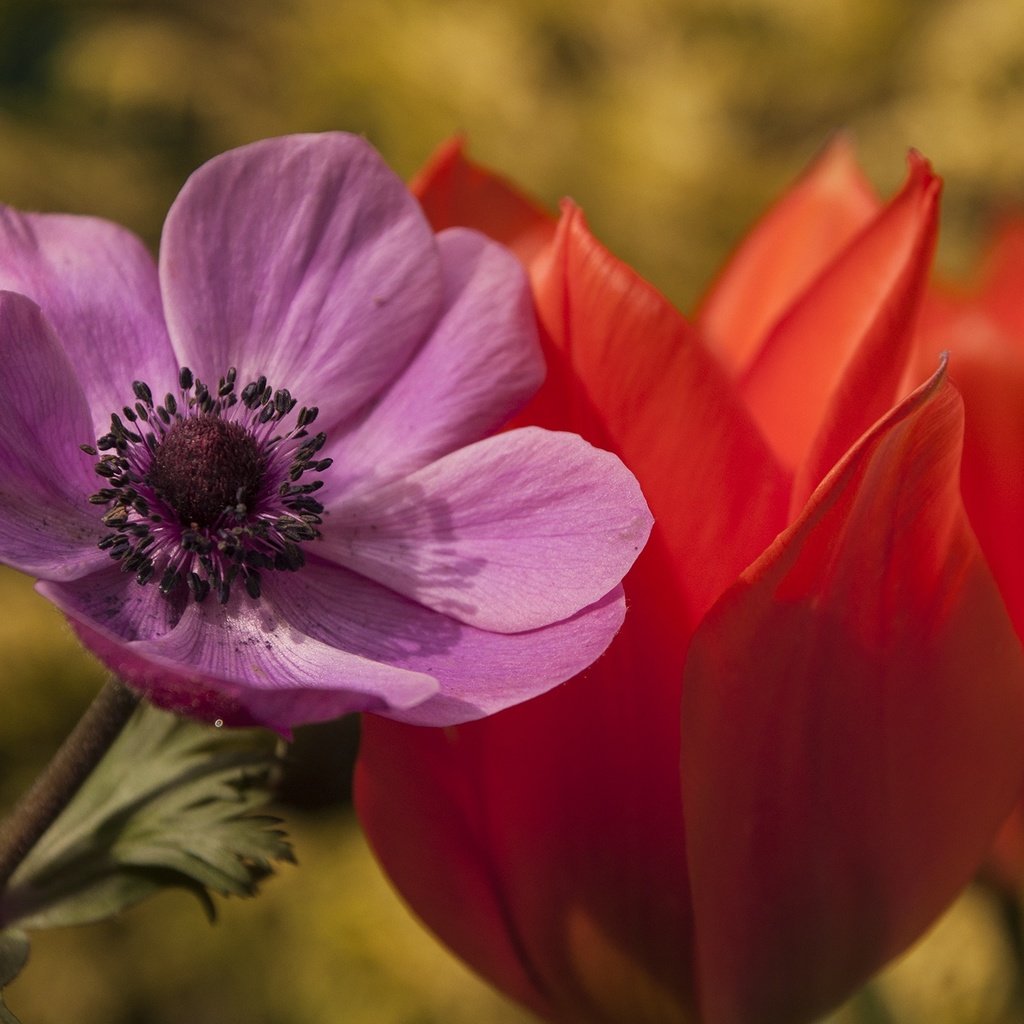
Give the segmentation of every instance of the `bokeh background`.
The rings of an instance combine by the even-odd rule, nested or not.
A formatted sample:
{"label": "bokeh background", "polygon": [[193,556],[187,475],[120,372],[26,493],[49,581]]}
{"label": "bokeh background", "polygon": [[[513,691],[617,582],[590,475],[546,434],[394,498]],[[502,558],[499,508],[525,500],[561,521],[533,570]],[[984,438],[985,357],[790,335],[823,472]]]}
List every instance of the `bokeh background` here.
{"label": "bokeh background", "polygon": [[[767,202],[782,190],[836,129],[852,131],[867,172],[884,194],[897,188],[911,145],[929,156],[946,181],[939,264],[951,274],[968,267],[990,222],[1005,208],[1024,205],[1024,18],[1016,0],[505,0],[0,0],[0,200],[25,208],[93,213],[126,223],[156,247],[164,213],[188,172],[225,148],[272,134],[341,128],[366,134],[402,175],[410,175],[445,137],[464,132],[475,157],[504,171],[551,207],[566,193],[582,204],[596,233],[682,307],[690,309],[728,250]],[[380,878],[351,819],[347,779],[357,726],[347,723],[301,736],[282,801],[302,866],[284,870],[255,902],[227,902],[212,929],[186,896],[166,895],[112,923],[37,936],[30,966],[9,992],[9,1003],[27,1024],[160,1024],[246,1021],[258,1024],[526,1022],[526,1016],[474,979],[418,928]],[[922,947],[838,1019],[903,1024],[1010,1024],[1021,1019],[1018,975],[1003,906],[981,887],[974,889]],[[72,724],[100,683],[100,669],[81,653],[57,614],[32,592],[29,580],[1,573],[0,799],[8,805]]]}

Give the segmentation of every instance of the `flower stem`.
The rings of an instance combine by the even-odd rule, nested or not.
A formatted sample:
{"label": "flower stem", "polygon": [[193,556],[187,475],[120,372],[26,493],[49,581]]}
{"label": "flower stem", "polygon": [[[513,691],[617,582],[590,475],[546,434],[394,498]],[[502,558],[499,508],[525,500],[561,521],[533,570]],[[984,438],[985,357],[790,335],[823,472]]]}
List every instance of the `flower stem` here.
{"label": "flower stem", "polygon": [[117,737],[137,706],[140,697],[111,676],[44,770],[0,825],[0,891],[4,888],[17,867],[69,802]]}

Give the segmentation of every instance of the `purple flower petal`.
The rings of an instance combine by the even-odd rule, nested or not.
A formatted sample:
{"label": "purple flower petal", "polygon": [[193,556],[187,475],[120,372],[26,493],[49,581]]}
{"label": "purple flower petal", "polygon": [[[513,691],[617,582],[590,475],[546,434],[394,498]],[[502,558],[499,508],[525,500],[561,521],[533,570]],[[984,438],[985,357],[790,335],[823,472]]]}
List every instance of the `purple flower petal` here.
{"label": "purple flower petal", "polygon": [[89,571],[105,559],[96,546],[103,532],[98,513],[93,513],[85,497],[98,486],[89,458],[78,447],[93,440],[92,425],[84,397],[65,354],[36,304],[24,296],[0,291],[0,359],[3,365],[4,400],[0,404],[0,504],[0,560],[25,572],[48,579],[70,579]]}
{"label": "purple flower petal", "polygon": [[503,425],[539,388],[545,373],[528,281],[519,262],[509,251],[475,232],[454,228],[437,236],[444,277],[444,311],[432,334],[390,389],[371,407],[361,422],[328,446],[324,453],[336,459],[331,481],[334,492],[366,482],[384,482],[414,470],[484,436]]}
{"label": "purple flower petal", "polygon": [[181,361],[205,380],[213,382],[231,365],[238,367],[240,381],[265,375],[274,387],[287,387],[302,404],[319,406],[324,430],[373,397],[401,371],[436,319],[441,299],[440,271],[434,238],[420,210],[400,180],[363,139],[340,133],[265,140],[221,155],[194,172],[171,208],[165,225],[160,256],[160,272],[169,329]]}
{"label": "purple flower petal", "polygon": [[73,607],[97,627],[125,641],[157,639],[170,631],[180,619],[182,610],[181,603],[169,601],[155,586],[137,586],[131,576],[122,571],[120,565],[106,558],[96,571],[73,581],[36,583],[36,590],[61,608]]}
{"label": "purple flower petal", "polygon": [[139,625],[141,604],[128,615],[112,611],[109,603],[110,587],[88,587],[89,580],[72,585],[52,584],[39,586],[42,593],[63,610],[83,642],[114,672],[159,705],[197,717],[221,720],[230,725],[261,724],[285,733],[297,724],[330,719],[354,711],[404,709],[422,702],[437,692],[438,684],[430,675],[362,657],[307,635],[283,619],[267,601],[256,604],[240,593],[225,607],[212,600],[186,604],[177,623],[164,634],[138,640],[116,630]]}
{"label": "purple flower petal", "polygon": [[580,672],[603,652],[621,625],[626,607],[620,586],[571,618],[542,629],[516,634],[491,633],[457,622],[338,567],[313,562],[298,573],[277,576],[268,588],[269,602],[254,605],[240,595],[225,608],[210,601],[187,605],[176,625],[160,606],[155,588],[133,588],[134,601],[122,604],[115,569],[70,583],[40,583],[37,589],[65,612],[83,642],[115,672],[163,706],[209,720],[219,718],[231,725],[263,724],[285,732],[294,724],[331,718],[352,711],[373,711],[403,721],[426,725],[448,725],[479,718],[534,697]]}
{"label": "purple flower petal", "polygon": [[652,520],[636,480],[615,456],[592,447],[577,436],[526,427],[472,444],[406,477],[331,506],[317,552],[461,622],[500,632],[521,632],[564,619],[596,601],[617,585],[645,543]]}
{"label": "purple flower petal", "polygon": [[316,563],[274,581],[273,603],[298,632],[341,646],[357,655],[437,678],[441,692],[426,701],[403,708],[393,705],[390,710],[370,709],[394,719],[421,725],[444,726],[480,718],[541,694],[586,668],[605,650],[624,620],[625,604],[620,586],[569,619],[540,629],[516,634],[502,634],[476,629],[410,601],[369,580],[333,566]]}
{"label": "purple flower petal", "polygon": [[175,382],[177,367],[164,324],[155,263],[141,241],[124,227],[96,218],[54,214],[25,214],[0,205],[0,289],[18,292],[36,301],[63,345],[90,409],[94,421],[78,442],[90,442],[108,429],[110,415],[132,399],[131,382],[138,378],[148,380],[154,388],[169,387]]}

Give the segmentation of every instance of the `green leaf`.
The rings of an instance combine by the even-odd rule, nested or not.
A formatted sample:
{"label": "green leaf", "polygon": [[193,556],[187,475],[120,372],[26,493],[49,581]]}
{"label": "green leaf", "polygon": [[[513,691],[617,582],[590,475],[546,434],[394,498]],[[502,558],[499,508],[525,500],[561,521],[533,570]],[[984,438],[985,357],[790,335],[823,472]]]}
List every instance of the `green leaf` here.
{"label": "green leaf", "polygon": [[293,861],[293,853],[277,819],[255,813],[268,802],[279,763],[276,738],[262,730],[223,730],[182,719],[143,703],[79,792],[19,867],[0,899],[0,923],[33,929],[85,923],[109,917],[166,887],[182,887],[196,894],[211,919],[215,912],[211,894],[252,896],[277,861]]}

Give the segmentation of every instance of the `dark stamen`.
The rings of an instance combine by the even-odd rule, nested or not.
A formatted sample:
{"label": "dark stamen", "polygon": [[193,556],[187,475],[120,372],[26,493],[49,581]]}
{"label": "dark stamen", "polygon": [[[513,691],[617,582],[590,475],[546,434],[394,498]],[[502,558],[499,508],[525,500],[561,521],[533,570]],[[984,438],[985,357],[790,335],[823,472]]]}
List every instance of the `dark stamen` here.
{"label": "dark stamen", "polygon": [[[252,601],[261,599],[265,571],[298,571],[306,562],[300,544],[317,538],[325,506],[311,495],[323,486],[323,480],[296,483],[301,475],[329,468],[331,459],[315,459],[327,441],[324,433],[309,438],[306,428],[318,418],[318,406],[304,406],[294,413],[297,403],[287,388],[273,389],[263,374],[236,393],[237,369],[231,366],[213,390],[184,366],[178,372],[179,394],[167,393],[158,406],[146,381],[133,381],[134,403],[112,413],[108,432],[81,450],[95,460],[94,471],[108,482],[88,498],[91,504],[105,507],[100,520],[110,531],[98,545],[142,586],[154,581],[169,600],[193,599],[199,603],[215,592],[220,603],[228,603],[236,579]],[[294,414],[293,427],[273,434],[263,426],[281,421]]]}

